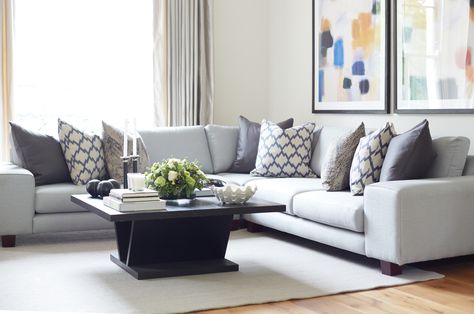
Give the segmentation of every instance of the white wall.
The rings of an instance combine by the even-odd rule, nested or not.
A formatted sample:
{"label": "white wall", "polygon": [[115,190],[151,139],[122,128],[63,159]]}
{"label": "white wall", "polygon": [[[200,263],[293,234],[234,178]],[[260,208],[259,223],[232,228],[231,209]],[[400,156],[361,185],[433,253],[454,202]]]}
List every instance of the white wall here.
{"label": "white wall", "polygon": [[474,115],[399,115],[311,114],[312,70],[312,0],[215,0],[215,16],[216,94],[215,123],[234,124],[238,115],[243,114],[256,121],[264,117],[274,120],[281,120],[291,116],[299,123],[307,121],[314,121],[320,124],[343,126],[355,126],[363,120],[368,128],[377,128],[387,121],[393,121],[398,132],[403,132],[425,118],[429,119],[432,135],[463,135],[469,137],[472,143],[470,153],[474,155]]}
{"label": "white wall", "polygon": [[320,124],[343,126],[355,126],[363,120],[369,128],[377,128],[387,121],[392,121],[395,125],[397,131],[402,132],[410,128],[426,117],[430,122],[430,127],[432,135],[464,135],[471,139],[471,148],[470,153],[474,155],[474,115],[470,114],[462,115],[398,115],[394,114],[386,115],[324,114],[312,114],[311,110],[312,72],[312,0],[270,0],[268,21],[269,25],[269,119],[278,120],[291,116],[295,118],[297,123],[301,123],[305,121],[314,121]]}
{"label": "white wall", "polygon": [[267,116],[268,112],[268,31],[267,10],[268,0],[214,0],[214,22],[215,80],[215,94],[214,123],[221,124],[234,125],[238,123],[238,116],[243,115],[254,121],[258,121]]}

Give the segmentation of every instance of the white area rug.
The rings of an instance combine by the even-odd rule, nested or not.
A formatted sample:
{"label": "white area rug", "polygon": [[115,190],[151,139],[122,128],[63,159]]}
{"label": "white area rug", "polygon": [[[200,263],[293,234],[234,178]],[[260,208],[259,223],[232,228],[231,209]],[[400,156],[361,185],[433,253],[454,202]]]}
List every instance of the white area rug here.
{"label": "white area rug", "polygon": [[444,277],[439,274],[405,266],[403,275],[396,277],[385,276],[380,273],[377,261],[305,240],[273,232],[251,234],[244,231],[232,232],[227,254],[227,258],[241,265],[238,272],[138,281],[110,261],[109,254],[115,250],[115,241],[111,232],[74,233],[21,237],[16,248],[0,250],[0,310],[76,312],[163,313],[182,312],[311,297],[385,286],[399,285]]}

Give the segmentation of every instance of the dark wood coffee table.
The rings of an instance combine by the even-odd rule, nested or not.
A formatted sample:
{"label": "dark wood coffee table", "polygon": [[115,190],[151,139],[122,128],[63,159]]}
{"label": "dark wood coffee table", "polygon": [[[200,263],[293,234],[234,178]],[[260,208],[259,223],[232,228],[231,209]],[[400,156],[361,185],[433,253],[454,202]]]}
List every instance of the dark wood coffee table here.
{"label": "dark wood coffee table", "polygon": [[137,279],[145,279],[221,272],[238,271],[239,265],[225,258],[233,215],[238,214],[274,212],[285,212],[285,205],[254,199],[242,205],[220,205],[217,199],[213,197],[201,197],[194,200],[189,205],[177,206],[169,206],[163,211],[123,212],[119,212],[103,205],[102,199],[94,199],[87,195],[71,195],[71,201],[109,221],[114,222],[118,249],[118,256],[111,255],[110,259]]}

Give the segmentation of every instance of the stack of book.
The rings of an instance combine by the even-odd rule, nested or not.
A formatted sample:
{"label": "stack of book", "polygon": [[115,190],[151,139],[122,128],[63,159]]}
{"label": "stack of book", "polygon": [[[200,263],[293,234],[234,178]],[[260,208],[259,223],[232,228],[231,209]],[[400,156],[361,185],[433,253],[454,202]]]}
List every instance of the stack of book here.
{"label": "stack of book", "polygon": [[118,211],[124,212],[129,211],[138,211],[161,210],[166,209],[166,201],[160,199],[157,192],[153,190],[147,190],[136,192],[126,189],[112,189],[108,197],[103,197],[103,204]]}

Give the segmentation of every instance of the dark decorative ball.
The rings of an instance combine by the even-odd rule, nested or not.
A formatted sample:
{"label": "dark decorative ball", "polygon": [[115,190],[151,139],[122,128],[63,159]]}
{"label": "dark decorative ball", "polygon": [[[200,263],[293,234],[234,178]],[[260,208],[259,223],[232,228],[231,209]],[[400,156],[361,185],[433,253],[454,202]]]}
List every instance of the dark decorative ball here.
{"label": "dark decorative ball", "polygon": [[97,192],[101,198],[102,197],[109,196],[110,192],[110,190],[114,188],[112,183],[108,181],[102,181],[98,184],[97,188]]}
{"label": "dark decorative ball", "polygon": [[113,179],[109,179],[108,182],[112,183],[113,187],[113,189],[120,189],[121,185],[120,187],[120,184],[117,180]]}
{"label": "dark decorative ball", "polygon": [[99,180],[95,179],[88,181],[86,185],[86,190],[93,198],[97,198],[99,195],[97,191],[97,188],[100,182]]}

